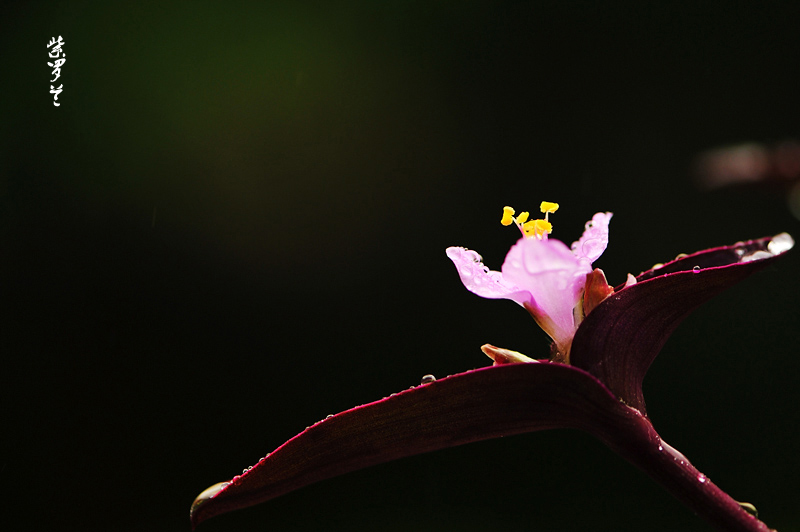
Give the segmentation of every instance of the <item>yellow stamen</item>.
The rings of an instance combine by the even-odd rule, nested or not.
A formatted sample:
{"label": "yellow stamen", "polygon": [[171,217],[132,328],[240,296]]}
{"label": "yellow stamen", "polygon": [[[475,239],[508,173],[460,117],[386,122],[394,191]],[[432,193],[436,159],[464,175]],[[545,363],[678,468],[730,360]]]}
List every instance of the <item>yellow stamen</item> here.
{"label": "yellow stamen", "polygon": [[541,212],[547,214],[551,213],[555,213],[559,208],[559,204],[556,203],[543,201],[540,206]]}
{"label": "yellow stamen", "polygon": [[540,219],[536,219],[527,222],[521,226],[526,236],[541,238],[546,234],[552,233],[552,224],[548,221]]}
{"label": "yellow stamen", "polygon": [[508,226],[512,224],[514,220],[513,218],[514,212],[515,212],[513,208],[507,206],[503,208],[503,213],[501,221],[501,225]]}
{"label": "yellow stamen", "polygon": [[544,219],[529,220],[530,212],[521,212],[518,216],[514,217],[515,212],[513,208],[508,206],[504,207],[501,221],[501,225],[508,226],[514,223],[520,229],[524,236],[533,237],[540,239],[546,239],[548,234],[552,233],[552,224],[548,221],[549,214],[557,211],[559,207],[558,203],[548,202],[541,202],[540,208],[544,215]]}

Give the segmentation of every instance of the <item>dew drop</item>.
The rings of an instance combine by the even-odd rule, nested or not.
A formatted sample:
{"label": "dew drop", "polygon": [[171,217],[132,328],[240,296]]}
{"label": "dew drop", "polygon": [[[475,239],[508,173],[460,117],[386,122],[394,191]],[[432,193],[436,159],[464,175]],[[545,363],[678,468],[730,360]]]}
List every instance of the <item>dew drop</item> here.
{"label": "dew drop", "polygon": [[658,451],[661,452],[663,451],[663,446],[661,445],[658,446]]}
{"label": "dew drop", "polygon": [[[605,250],[606,244],[598,240],[593,239],[585,242],[581,247],[581,253],[585,256],[589,256],[600,255]],[[587,225],[587,229],[592,226]]]}
{"label": "dew drop", "polygon": [[472,250],[466,250],[466,254],[472,261],[477,263],[482,262],[482,257],[476,252]]}
{"label": "dew drop", "polygon": [[701,267],[697,265],[695,265],[692,269],[693,272],[696,273],[700,271],[701,271]]}
{"label": "dew drop", "polygon": [[325,419],[329,419],[335,416],[331,414],[332,415],[327,415]]}
{"label": "dew drop", "polygon": [[390,397],[393,397],[397,395],[397,393],[394,393],[390,394]]}
{"label": "dew drop", "polygon": [[248,468],[245,468],[242,470],[242,474],[244,474],[248,472]]}
{"label": "dew drop", "polygon": [[425,374],[421,379],[421,383],[419,384],[428,384],[435,381],[436,379],[434,375],[430,374]]}
{"label": "dew drop", "polygon": [[698,474],[697,480],[701,483],[705,483],[707,479],[702,473],[700,474]]}

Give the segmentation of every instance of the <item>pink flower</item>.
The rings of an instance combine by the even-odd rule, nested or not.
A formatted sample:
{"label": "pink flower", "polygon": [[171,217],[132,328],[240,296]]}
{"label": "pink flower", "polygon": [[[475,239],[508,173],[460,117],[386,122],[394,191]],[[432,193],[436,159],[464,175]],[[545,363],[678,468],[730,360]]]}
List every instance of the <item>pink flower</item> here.
{"label": "pink flower", "polygon": [[[509,250],[500,272],[489,270],[482,262],[482,258],[476,252],[460,247],[451,247],[446,250],[448,257],[454,262],[465,288],[482,297],[511,299],[528,310],[540,326],[554,341],[561,359],[568,360],[571,343],[577,329],[584,316],[583,298],[588,274],[592,273],[592,263],[597,260],[608,245],[608,227],[612,213],[596,213],[586,225],[583,235],[569,248],[560,241],[547,238],[547,231],[526,231],[526,227],[542,220],[525,223],[528,213],[523,213],[515,220],[507,214],[514,211],[507,207],[505,221],[514,220],[523,232],[523,237]],[[557,207],[546,210],[547,206],[555,205],[544,202],[542,208],[545,213],[554,212]]]}

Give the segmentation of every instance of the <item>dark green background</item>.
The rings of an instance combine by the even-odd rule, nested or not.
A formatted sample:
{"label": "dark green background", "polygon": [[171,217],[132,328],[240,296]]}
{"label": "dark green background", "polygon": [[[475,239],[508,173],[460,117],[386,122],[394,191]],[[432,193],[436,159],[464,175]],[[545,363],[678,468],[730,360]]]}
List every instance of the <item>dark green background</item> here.
{"label": "dark green background", "polygon": [[[0,440],[0,528],[5,530],[158,531],[187,530],[190,502],[206,486],[228,479],[316,420],[416,384],[424,373],[445,376],[489,363],[477,348],[487,341],[543,358],[547,338],[514,303],[480,299],[464,290],[443,249],[453,244],[477,249],[496,270],[517,234],[498,223],[502,205],[534,210],[541,200],[560,201],[554,236],[570,243],[595,211],[614,211],[609,249],[598,262],[613,284],[678,254],[785,231],[800,235],[800,224],[788,211],[784,188],[755,186],[704,192],[691,177],[691,162],[702,150],[743,141],[773,142],[799,135],[800,17],[796,2],[347,2],[55,2],[6,6],[2,16],[3,78],[0,102],[0,248],[2,436]],[[703,531],[709,528],[652,481],[585,434],[560,431],[511,437],[401,460],[314,485],[257,507],[209,521],[200,531],[334,530]],[[652,368],[644,386],[651,418],[664,437],[733,497],[754,503],[767,523],[783,532],[800,531],[798,472],[798,251],[701,308],[678,329]],[[52,106],[45,44],[59,34],[66,40],[60,107]]]}

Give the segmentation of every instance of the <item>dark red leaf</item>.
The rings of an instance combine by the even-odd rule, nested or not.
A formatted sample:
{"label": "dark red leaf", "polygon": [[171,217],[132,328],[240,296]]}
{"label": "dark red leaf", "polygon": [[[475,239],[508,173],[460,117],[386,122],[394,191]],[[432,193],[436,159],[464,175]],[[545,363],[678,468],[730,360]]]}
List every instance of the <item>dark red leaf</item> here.
{"label": "dark red leaf", "polygon": [[192,507],[191,518],[193,527],[212,516],[260,503],[315,482],[372,465],[412,455],[496,437],[554,428],[575,428],[587,431],[605,440],[619,431],[613,428],[638,416],[638,412],[623,405],[596,379],[583,371],[569,366],[545,362],[502,365],[475,370],[445,378],[341,413],[318,423],[288,441],[244,474],[201,495]]}
{"label": "dark red leaf", "polygon": [[[785,234],[730,246],[711,249],[686,256],[639,275],[636,285],[620,289],[601,303],[580,325],[573,340],[570,357],[571,364],[585,370],[596,377],[627,404],[646,414],[645,403],[642,393],[642,381],[651,364],[674,329],[697,307],[722,291],[769,264],[791,247],[791,238]],[[759,260],[747,260],[760,252]]]}

